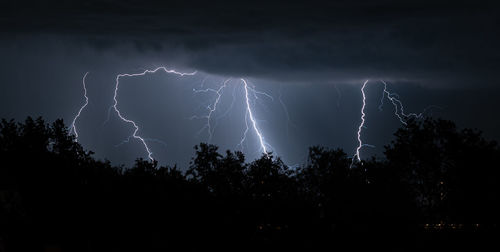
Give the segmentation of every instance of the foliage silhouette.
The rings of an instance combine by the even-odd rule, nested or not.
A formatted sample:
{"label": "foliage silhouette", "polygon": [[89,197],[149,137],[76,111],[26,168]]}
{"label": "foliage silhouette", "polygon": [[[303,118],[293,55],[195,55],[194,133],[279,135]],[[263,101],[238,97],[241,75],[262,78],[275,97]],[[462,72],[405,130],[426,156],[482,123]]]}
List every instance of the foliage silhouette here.
{"label": "foliage silhouette", "polygon": [[[190,251],[210,246],[231,248],[230,244],[248,244],[253,250],[267,246],[312,248],[323,245],[333,246],[332,242],[368,247],[389,237],[404,237],[401,233],[413,232],[418,239],[425,239],[431,230],[442,232],[462,231],[495,231],[498,220],[498,175],[499,149],[495,142],[485,140],[478,131],[467,129],[459,131],[451,121],[428,119],[421,121],[411,121],[395,133],[395,139],[386,147],[384,160],[370,159],[351,165],[352,159],[341,149],[329,149],[317,146],[310,148],[308,161],[299,168],[292,170],[270,152],[247,164],[243,153],[226,151],[224,155],[219,153],[217,146],[203,143],[195,147],[195,154],[189,167],[184,171],[175,167],[158,166],[158,163],[138,158],[132,168],[116,167],[105,161],[96,160],[70,134],[61,119],[49,125],[42,119],[27,118],[24,123],[2,120],[0,128],[0,249],[7,251],[33,251],[56,247],[71,251],[153,251],[169,249],[176,245]],[[355,243],[361,238],[369,243]]]}
{"label": "foliage silhouette", "polygon": [[500,155],[496,142],[484,140],[479,131],[469,129],[459,130],[451,121],[426,119],[422,122],[413,121],[405,128],[399,129],[395,134],[396,138],[390,145],[386,146],[385,154],[388,162],[387,166],[391,169],[412,188],[414,197],[422,212],[422,221],[429,222],[464,223],[498,223],[497,213],[499,209],[498,184],[499,174],[498,167]]}

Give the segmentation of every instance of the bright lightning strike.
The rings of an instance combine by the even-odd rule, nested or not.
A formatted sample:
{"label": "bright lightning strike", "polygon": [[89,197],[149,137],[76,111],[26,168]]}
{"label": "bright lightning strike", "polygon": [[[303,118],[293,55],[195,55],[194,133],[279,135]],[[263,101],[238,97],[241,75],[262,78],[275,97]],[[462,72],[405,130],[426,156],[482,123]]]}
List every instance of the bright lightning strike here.
{"label": "bright lightning strike", "polygon": [[120,81],[119,83],[120,78],[125,77],[131,77],[144,76],[149,73],[155,73],[160,70],[162,70],[166,73],[170,74],[174,74],[182,76],[188,75],[191,76],[197,73],[196,71],[189,73],[178,72],[174,70],[170,70],[164,67],[159,67],[153,70],[146,70],[140,73],[132,74],[118,74],[116,77],[116,82],[113,100],[115,101],[112,107],[120,119],[125,122],[133,125],[135,129],[131,137],[132,137],[140,141],[148,154],[148,158],[152,161],[154,161],[153,156],[152,158],[152,153],[146,142],[146,139],[138,135],[139,127],[135,121],[125,118],[121,113],[118,108],[118,100],[117,98]]}
{"label": "bright lightning strike", "polygon": [[[423,112],[419,113],[405,113],[403,104],[400,100],[398,94],[389,92],[387,88],[387,84],[385,81],[381,80],[384,86],[380,102],[379,109],[381,112],[384,102],[384,98],[387,98],[393,105],[395,110],[394,113],[401,123],[406,126],[408,118],[415,118],[420,119],[423,115],[427,109],[434,107],[441,108],[437,106],[430,106],[426,108]],[[373,145],[365,144],[362,141],[361,137],[362,129],[365,128],[365,117],[366,115],[364,111],[366,106],[366,99],[365,88],[368,81],[367,79],[362,86],[361,91],[363,98],[363,103],[361,111],[361,123],[359,126],[357,133],[358,146],[352,160],[351,167],[354,163],[355,157],[359,163],[361,161],[360,152],[361,148],[365,146],[370,147],[374,147]]]}
{"label": "bright lightning strike", "polygon": [[[264,138],[262,134],[258,128],[257,123],[254,117],[249,100],[249,89],[253,91],[254,96],[256,96],[256,94],[255,90],[251,89],[248,85],[245,79],[241,78],[241,82],[242,81],[244,85],[245,95],[246,109],[246,113],[251,121],[253,129],[258,137],[261,149],[266,156],[268,156],[266,145]],[[239,143],[243,143],[246,137],[246,133],[248,132],[248,125],[246,117],[245,118],[247,128],[245,131],[244,136],[241,142]],[[260,93],[265,95],[268,96],[272,98],[272,97],[264,93]]]}
{"label": "bright lightning strike", "polygon": [[[363,85],[361,89],[362,97],[363,97],[362,101],[361,116],[361,122],[358,128],[357,135],[358,145],[356,149],[356,153],[353,158],[353,162],[354,161],[354,157],[356,157],[359,163],[360,160],[361,162],[360,153],[361,148],[366,144],[363,144],[361,137],[362,130],[364,127],[365,122],[365,118],[366,114],[365,115],[366,99],[365,88],[368,82],[368,80],[366,80]],[[352,168],[352,164],[353,164],[352,162],[351,166]]]}
{"label": "bright lightning strike", "polygon": [[73,132],[75,136],[75,141],[78,141],[78,135],[75,124],[77,119],[80,117],[81,113],[86,106],[88,105],[89,101],[89,99],[87,95],[86,83],[85,82],[86,76],[88,75],[88,71],[84,76],[82,80],[84,92],[85,102],[83,106],[81,107],[76,115],[73,120],[70,127],[70,133]]}
{"label": "bright lightning strike", "polygon": [[[121,120],[132,125],[134,129],[133,133],[117,146],[127,143],[133,138],[139,140],[144,147],[148,157],[152,161],[154,161],[153,154],[147,143],[149,141],[154,141],[166,146],[165,143],[155,139],[145,138],[137,134],[140,129],[138,123],[124,116],[118,107],[118,93],[120,85],[120,79],[126,77],[139,77],[148,74],[153,74],[161,70],[169,74],[173,74],[181,76],[191,76],[196,74],[196,72],[186,73],[170,70],[164,67],[158,67],[152,70],[144,70],[143,72],[130,74],[126,73],[118,74],[115,79],[115,88],[113,98],[113,102],[108,111],[108,122],[111,111],[114,111]],[[273,149],[269,144],[265,142],[265,138],[259,127],[252,107],[259,98],[259,96],[264,96],[274,101],[274,97],[264,92],[258,91],[245,80],[242,77],[241,81],[244,92],[245,116],[245,125],[246,127],[239,145],[243,146],[243,144],[246,140],[247,134],[250,129],[254,131],[258,139],[260,149],[267,157],[269,149]],[[227,110],[220,116],[215,119],[215,126],[213,126],[213,118],[220,102],[223,94],[231,79],[225,79],[217,90],[210,88],[197,90],[193,89],[194,93],[206,93],[211,92],[217,94],[213,103],[207,107],[208,113],[206,116],[195,118],[203,118],[207,120],[206,128],[208,128],[209,142],[212,140],[216,125],[219,118],[226,116],[228,112],[232,109],[236,99],[235,92],[236,88],[233,89],[233,101]],[[77,130],[75,125],[83,110],[88,105],[89,101],[87,94],[85,79],[88,74],[88,71],[84,76],[82,81],[84,90],[85,104],[79,110],[72,122],[69,133],[73,133],[78,138]],[[286,107],[281,98],[280,92],[280,102],[284,109],[289,123],[291,123]],[[205,78],[202,83],[204,85]]]}
{"label": "bright lightning strike", "polygon": [[[253,87],[249,85],[245,79],[240,79],[244,92],[245,117],[244,118],[246,128],[240,141],[238,146],[243,146],[243,144],[246,140],[248,131],[252,128],[257,136],[260,149],[267,157],[268,153],[268,149],[272,147],[265,142],[265,138],[258,126],[252,108],[252,101],[256,101],[261,95],[274,101],[274,98],[270,95],[264,92],[258,91]],[[199,89],[193,89],[193,92],[198,93],[214,93],[215,97],[214,101],[206,107],[208,113],[203,116],[193,116],[189,119],[204,119],[207,121],[205,126],[200,131],[200,132],[207,128],[209,136],[208,141],[211,142],[215,131],[215,127],[218,119],[227,115],[227,114],[233,107],[236,97],[235,93],[236,89],[233,89],[233,101],[227,110],[220,116],[215,118],[215,125],[212,124],[213,118],[217,110],[225,90],[229,85],[231,79],[229,78],[222,82],[222,83],[217,89],[213,88]]]}

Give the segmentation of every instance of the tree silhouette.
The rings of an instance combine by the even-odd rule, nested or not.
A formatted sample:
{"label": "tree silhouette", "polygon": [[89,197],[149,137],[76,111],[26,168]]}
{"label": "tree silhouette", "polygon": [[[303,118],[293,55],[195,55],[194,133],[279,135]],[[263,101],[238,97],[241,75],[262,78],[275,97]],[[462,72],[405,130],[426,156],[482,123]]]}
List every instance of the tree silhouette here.
{"label": "tree silhouette", "polygon": [[191,163],[191,167],[185,173],[198,183],[202,184],[208,190],[216,196],[224,198],[236,195],[242,195],[243,192],[244,172],[246,168],[244,155],[240,152],[233,153],[229,151],[226,152],[226,156],[223,156],[217,152],[218,148],[217,146],[202,143],[198,146],[195,145],[196,155]]}
{"label": "tree silhouette", "polygon": [[415,197],[422,210],[424,220],[429,222],[476,223],[489,223],[497,219],[495,212],[498,212],[498,166],[499,152],[496,142],[488,141],[481,137],[481,133],[470,129],[460,130],[451,121],[428,119],[421,121],[410,121],[406,127],[398,130],[395,134],[396,138],[390,145],[386,146],[386,155],[390,169],[399,173],[399,177],[413,187]]}
{"label": "tree silhouette", "polygon": [[[252,249],[260,249],[264,246],[277,249],[302,247],[308,249],[324,245],[341,244],[356,245],[367,249],[384,237],[398,237],[405,241],[412,242],[402,235],[404,230],[416,233],[415,239],[427,239],[428,224],[439,224],[439,230],[449,232],[455,228],[462,231],[495,230],[498,222],[498,175],[499,149],[495,142],[485,140],[478,131],[468,129],[460,130],[450,121],[430,119],[410,122],[395,133],[395,139],[385,148],[385,160],[368,159],[351,165],[352,161],[343,150],[316,146],[309,149],[308,162],[297,169],[290,169],[280,158],[268,153],[251,162],[246,162],[243,153],[228,151],[219,154],[217,146],[203,143],[195,147],[195,154],[188,169],[159,165],[155,162],[138,158],[132,167],[114,166],[108,161],[95,160],[70,134],[61,119],[49,125],[41,118],[33,119],[28,117],[23,123],[1,120],[0,128],[0,248],[9,251],[35,251],[54,247],[72,251],[159,251],[181,246],[186,250],[204,249],[209,245],[219,248],[233,244],[253,244]],[[360,239],[366,243],[356,243]]]}

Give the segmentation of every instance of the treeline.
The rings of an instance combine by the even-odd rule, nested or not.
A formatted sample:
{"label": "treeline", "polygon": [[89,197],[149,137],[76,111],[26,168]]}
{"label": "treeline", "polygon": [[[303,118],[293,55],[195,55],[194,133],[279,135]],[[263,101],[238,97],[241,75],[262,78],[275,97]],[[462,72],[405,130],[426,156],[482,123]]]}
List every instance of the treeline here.
{"label": "treeline", "polygon": [[183,168],[158,166],[156,162],[138,159],[133,167],[126,168],[95,159],[77,143],[61,120],[48,124],[42,119],[27,118],[24,123],[2,120],[0,130],[0,251],[34,251],[51,248],[73,251],[137,251],[164,250],[176,245],[188,250],[208,246],[221,246],[229,244],[274,244],[278,241],[291,247],[298,246],[333,245],[346,237],[361,237],[346,234],[370,234],[379,237],[394,237],[400,233],[485,232],[497,230],[499,207],[498,186],[500,153],[496,143],[484,139],[478,131],[468,129],[460,130],[450,121],[431,119],[412,121],[396,132],[394,140],[386,146],[383,160],[372,159],[354,163],[343,150],[318,147],[310,147],[307,163],[296,169],[291,169],[271,153],[251,162],[246,161],[243,153],[228,151],[221,154],[216,146],[203,143],[195,147],[195,154],[189,167]]}

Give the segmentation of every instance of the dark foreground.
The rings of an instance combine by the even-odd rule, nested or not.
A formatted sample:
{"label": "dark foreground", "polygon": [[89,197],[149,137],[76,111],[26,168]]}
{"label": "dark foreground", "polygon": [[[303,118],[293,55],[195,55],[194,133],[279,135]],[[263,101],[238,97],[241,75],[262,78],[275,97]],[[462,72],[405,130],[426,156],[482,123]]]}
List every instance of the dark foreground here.
{"label": "dark foreground", "polygon": [[4,120],[0,125],[0,251],[149,251],[225,249],[232,250],[320,250],[447,251],[488,251],[498,246],[492,237],[498,230],[499,201],[498,192],[500,152],[496,143],[482,138],[480,133],[472,130],[458,130],[452,122],[432,119],[410,123],[395,133],[395,140],[386,147],[384,159],[355,162],[342,150],[310,147],[308,162],[296,170],[289,169],[280,159],[268,154],[248,164],[242,152],[219,153],[217,146],[204,144],[195,147],[195,154],[189,167],[181,169],[174,167],[159,167],[157,163],[139,159],[132,168],[115,167],[108,162],[96,160],[75,141],[61,120],[49,125],[42,120],[29,118],[23,124]]}

